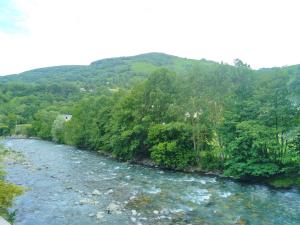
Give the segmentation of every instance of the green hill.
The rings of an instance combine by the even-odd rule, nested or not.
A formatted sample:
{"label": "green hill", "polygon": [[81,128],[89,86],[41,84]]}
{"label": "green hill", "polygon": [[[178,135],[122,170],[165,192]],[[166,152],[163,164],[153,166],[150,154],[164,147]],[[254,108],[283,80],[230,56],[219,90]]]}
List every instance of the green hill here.
{"label": "green hill", "polygon": [[194,66],[203,67],[208,67],[218,65],[214,62],[205,60],[195,60],[182,58],[161,53],[149,53],[128,57],[123,57],[104,59],[93,62],[87,66],[74,65],[64,66],[59,66],[36,69],[28,71],[18,74],[0,77],[0,82],[6,82],[17,81],[33,83],[40,83],[73,82],[87,84],[106,84],[128,86],[138,81],[142,80],[152,72],[159,68],[163,67],[179,74],[187,74]]}

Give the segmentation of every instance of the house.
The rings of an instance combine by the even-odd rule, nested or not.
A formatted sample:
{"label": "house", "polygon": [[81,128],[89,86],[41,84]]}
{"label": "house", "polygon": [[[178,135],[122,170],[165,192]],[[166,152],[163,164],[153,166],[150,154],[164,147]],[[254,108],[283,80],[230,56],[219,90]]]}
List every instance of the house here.
{"label": "house", "polygon": [[65,120],[65,122],[67,122],[71,120],[72,119],[72,115],[68,114],[67,114],[63,115],[63,116]]}

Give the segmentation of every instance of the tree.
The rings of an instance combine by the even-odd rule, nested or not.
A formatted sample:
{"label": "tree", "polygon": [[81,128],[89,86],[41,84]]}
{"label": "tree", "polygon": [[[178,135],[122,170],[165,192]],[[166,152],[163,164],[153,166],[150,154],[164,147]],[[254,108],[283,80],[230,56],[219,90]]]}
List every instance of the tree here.
{"label": "tree", "polygon": [[46,140],[52,140],[52,136],[51,133],[53,122],[57,116],[58,114],[58,112],[54,111],[41,110],[36,113],[34,117],[35,119],[35,120],[32,125],[33,129],[33,134],[36,135],[36,136]]}
{"label": "tree", "polygon": [[196,162],[195,152],[193,150],[193,143],[191,139],[191,135],[192,131],[183,123],[175,122],[165,124],[158,124],[150,127],[149,134],[149,142],[152,147],[150,148],[151,156],[155,163],[161,166],[173,169],[183,169],[189,167],[194,166]]}
{"label": "tree", "polygon": [[268,131],[265,126],[258,125],[256,121],[244,121],[236,125],[236,129],[237,136],[235,140],[230,142],[229,146],[227,148],[227,153],[229,156],[229,158],[225,164],[226,168],[225,173],[226,175],[233,176],[237,178],[248,179],[252,177],[268,177],[277,174],[279,171],[279,166],[273,162],[268,152],[268,148],[267,144],[270,137],[270,133]]}
{"label": "tree", "polygon": [[58,115],[54,121],[53,122],[52,128],[51,131],[52,140],[55,142],[59,143],[63,143],[64,141],[65,122],[65,118],[64,115]]}

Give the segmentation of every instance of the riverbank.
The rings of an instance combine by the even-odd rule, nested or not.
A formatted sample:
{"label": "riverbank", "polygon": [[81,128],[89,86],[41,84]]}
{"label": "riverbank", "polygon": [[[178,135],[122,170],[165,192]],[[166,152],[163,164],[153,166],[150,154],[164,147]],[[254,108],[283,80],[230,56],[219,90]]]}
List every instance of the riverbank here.
{"label": "riverbank", "polygon": [[[225,176],[221,171],[204,171],[199,168],[201,167],[193,167],[185,169],[179,170],[174,170],[156,165],[155,162],[149,159],[143,159],[141,160],[136,159],[127,161],[128,163],[133,164],[141,165],[150,168],[154,168],[162,170],[169,171],[181,172],[189,174],[195,174],[203,176],[219,177],[217,178],[221,179],[225,179],[234,181],[239,182],[245,184],[258,184],[265,185],[271,188],[278,189],[287,189],[296,188],[300,191],[300,176],[294,175],[283,176],[277,175],[273,177],[266,178],[260,177],[253,179],[243,180],[232,177]],[[98,150],[100,151],[93,151],[89,149],[82,149],[84,150],[93,152],[97,152],[98,154],[117,161],[121,161],[116,157],[115,157],[109,152]],[[14,139],[23,139],[42,140],[37,137],[27,137],[20,135],[16,135],[8,137]],[[51,142],[55,144],[55,142],[49,141]]]}
{"label": "riverbank", "polygon": [[[195,174],[203,176],[217,177],[220,179],[225,179],[246,184],[256,184],[265,185],[271,188],[281,190],[295,188],[300,189],[300,176],[295,175],[283,176],[278,175],[273,177],[265,178],[259,177],[255,179],[247,180],[243,180],[232,177],[225,176],[221,171],[204,171],[197,167],[193,167],[182,170],[174,170],[162,167],[155,164],[156,163],[149,159],[145,159],[139,160],[135,159],[128,161],[128,163],[140,165],[150,168],[154,168],[166,171],[170,171],[181,172],[189,174]],[[103,151],[96,151],[101,155],[115,160],[120,161],[110,153]],[[92,151],[88,149],[84,150]]]}
{"label": "riverbank", "polygon": [[[23,194],[23,188],[14,184],[8,183],[5,179],[5,169],[1,165],[0,170],[0,220],[2,216],[3,218],[11,223],[13,223],[14,218],[15,214],[14,212],[10,212],[8,209],[12,206],[14,198],[19,195]],[[9,150],[0,144],[0,162],[3,163],[6,157],[9,157]]]}

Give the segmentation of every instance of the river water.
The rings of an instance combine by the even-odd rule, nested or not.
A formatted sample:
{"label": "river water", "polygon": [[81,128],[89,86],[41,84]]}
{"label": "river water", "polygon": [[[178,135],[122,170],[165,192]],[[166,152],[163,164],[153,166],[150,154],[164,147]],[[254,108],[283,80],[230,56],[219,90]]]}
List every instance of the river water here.
{"label": "river water", "polygon": [[7,180],[26,187],[27,191],[21,196],[17,197],[13,209],[17,209],[15,225],[61,225],[126,224],[204,224],[211,225],[226,224],[283,225],[300,224],[300,192],[296,190],[273,190],[261,185],[242,185],[238,183],[213,177],[202,176],[173,172],[169,172],[118,162],[88,151],[79,150],[70,146],[58,145],[48,142],[35,140],[8,139],[2,142],[22,156],[22,160],[7,162]]}

